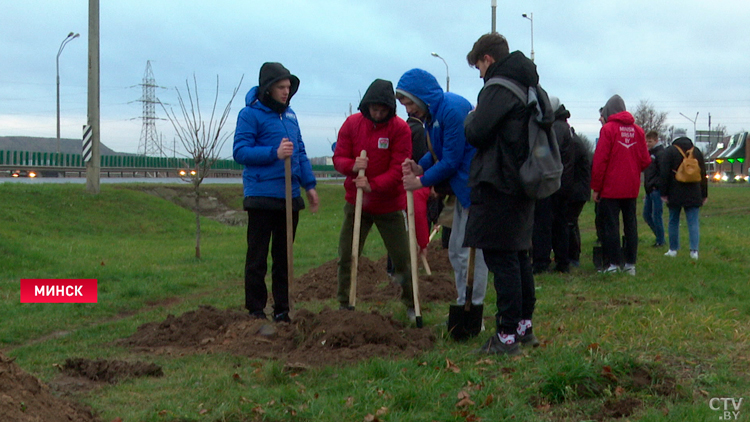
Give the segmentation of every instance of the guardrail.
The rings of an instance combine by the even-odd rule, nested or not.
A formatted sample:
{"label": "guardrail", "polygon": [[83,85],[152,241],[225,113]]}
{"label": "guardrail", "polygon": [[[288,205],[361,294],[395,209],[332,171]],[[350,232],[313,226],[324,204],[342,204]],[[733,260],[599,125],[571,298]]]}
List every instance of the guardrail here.
{"label": "guardrail", "polygon": [[[132,155],[101,155],[100,160],[100,173],[109,177],[117,177],[118,172],[121,178],[126,174],[141,175],[148,177],[177,177],[180,170],[189,170],[195,167],[193,158],[159,157]],[[0,151],[0,171],[32,170],[43,175],[57,173],[56,176],[65,176],[69,173],[80,176],[84,175],[86,169],[81,154],[73,154],[19,151]],[[212,166],[208,176],[219,177],[240,177],[244,166],[231,159],[219,159]],[[325,177],[337,173],[332,165],[313,165],[313,171],[318,175]]]}

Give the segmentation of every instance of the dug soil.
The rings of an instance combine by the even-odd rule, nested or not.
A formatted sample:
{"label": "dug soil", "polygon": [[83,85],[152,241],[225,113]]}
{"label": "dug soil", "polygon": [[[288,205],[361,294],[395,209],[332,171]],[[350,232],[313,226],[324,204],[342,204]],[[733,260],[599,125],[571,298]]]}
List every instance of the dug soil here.
{"label": "dug soil", "polygon": [[25,372],[10,358],[0,353],[0,420],[4,421],[25,422],[94,422],[100,420],[94,416],[91,410],[79,404],[54,395],[49,387],[34,377]]}

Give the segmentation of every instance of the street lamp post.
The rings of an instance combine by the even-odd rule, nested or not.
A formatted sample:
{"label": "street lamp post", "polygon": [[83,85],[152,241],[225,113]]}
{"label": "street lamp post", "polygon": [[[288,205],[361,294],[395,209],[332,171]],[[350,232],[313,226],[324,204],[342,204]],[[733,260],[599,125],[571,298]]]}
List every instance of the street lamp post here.
{"label": "street lamp post", "polygon": [[681,115],[690,121],[694,124],[694,129],[693,140],[696,141],[696,124],[699,112],[696,112],[696,115],[694,119],[692,119],[680,112],[680,116]]}
{"label": "street lamp post", "polygon": [[522,14],[522,17],[527,19],[530,20],[531,24],[531,59],[533,63],[534,59],[534,41],[533,18],[533,12],[528,15],[526,14]]}
{"label": "street lamp post", "polygon": [[496,32],[496,14],[497,0],[492,0],[491,5],[492,14],[491,25],[491,32]]}
{"label": "street lamp post", "polygon": [[56,58],[56,79],[57,101],[57,129],[56,133],[57,139],[57,153],[60,154],[60,88],[59,65],[59,58],[66,44],[79,36],[81,34],[77,33],[70,32],[67,36],[62,42],[59,48]]}
{"label": "street lamp post", "polygon": [[441,56],[434,52],[432,52],[431,55],[442,60],[445,65],[446,69],[446,92],[449,92],[449,84],[450,80],[449,73],[449,69],[447,63]]}

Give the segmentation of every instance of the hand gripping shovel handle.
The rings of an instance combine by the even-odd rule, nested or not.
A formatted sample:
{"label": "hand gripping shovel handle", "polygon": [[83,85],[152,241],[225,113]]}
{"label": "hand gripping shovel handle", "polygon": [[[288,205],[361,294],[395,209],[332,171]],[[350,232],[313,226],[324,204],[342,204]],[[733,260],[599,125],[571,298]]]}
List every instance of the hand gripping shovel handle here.
{"label": "hand gripping shovel handle", "polygon": [[407,217],[411,266],[411,273],[413,296],[414,307],[416,319],[416,324],[418,328],[422,328],[423,324],[419,300],[418,275],[418,247],[416,237],[414,205],[414,197],[412,191],[407,191]]}
{"label": "hand gripping shovel handle", "polygon": [[[351,274],[349,302],[349,306],[353,309],[356,305],[357,274],[358,268],[359,245],[360,239],[361,217],[363,197],[363,190],[359,187],[356,194],[353,232],[352,239]],[[360,177],[365,175],[365,169],[360,169],[358,173]],[[366,157],[366,150],[362,150],[359,157]]]}
{"label": "hand gripping shovel handle", "polygon": [[[287,260],[288,282],[287,288],[291,291],[291,286],[294,278],[293,263],[293,221],[292,198],[292,186],[291,163],[291,157],[285,157],[285,197],[286,219],[286,238]],[[292,295],[289,295],[289,307],[290,311],[293,309],[292,304]]]}

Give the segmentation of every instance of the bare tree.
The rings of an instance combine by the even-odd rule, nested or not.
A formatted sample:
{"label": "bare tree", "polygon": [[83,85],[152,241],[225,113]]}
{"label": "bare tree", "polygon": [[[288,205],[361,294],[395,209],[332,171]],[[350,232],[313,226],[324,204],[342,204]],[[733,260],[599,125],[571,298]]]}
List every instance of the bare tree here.
{"label": "bare tree", "polygon": [[645,100],[641,100],[638,105],[634,114],[635,123],[647,132],[652,130],[656,131],[660,134],[660,138],[667,138],[667,128],[665,124],[668,113],[666,112],[658,112],[651,103]]}
{"label": "bare tree", "polygon": [[215,96],[209,120],[204,121],[200,106],[197,81],[193,74],[193,90],[186,79],[187,103],[185,102],[180,90],[176,88],[181,114],[180,118],[171,108],[167,109],[165,105],[159,101],[174,128],[181,143],[193,161],[192,169],[181,176],[185,180],[192,184],[195,197],[196,239],[195,255],[199,260],[201,256],[200,243],[201,236],[200,217],[200,186],[214,164],[220,157],[220,151],[225,143],[232,133],[222,133],[223,128],[229,116],[231,105],[242,83],[244,74],[231,96],[220,117],[216,115],[219,92],[219,78],[217,74]]}

